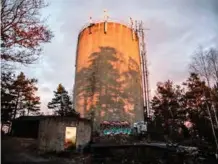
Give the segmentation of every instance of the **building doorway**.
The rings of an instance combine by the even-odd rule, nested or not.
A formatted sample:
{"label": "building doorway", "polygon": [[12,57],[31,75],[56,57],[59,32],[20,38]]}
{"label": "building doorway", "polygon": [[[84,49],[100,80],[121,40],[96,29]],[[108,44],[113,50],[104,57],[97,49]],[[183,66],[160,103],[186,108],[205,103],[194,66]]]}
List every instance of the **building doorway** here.
{"label": "building doorway", "polygon": [[64,143],[65,149],[69,149],[77,147],[76,146],[76,136],[77,128],[75,127],[66,127],[65,130],[65,145]]}

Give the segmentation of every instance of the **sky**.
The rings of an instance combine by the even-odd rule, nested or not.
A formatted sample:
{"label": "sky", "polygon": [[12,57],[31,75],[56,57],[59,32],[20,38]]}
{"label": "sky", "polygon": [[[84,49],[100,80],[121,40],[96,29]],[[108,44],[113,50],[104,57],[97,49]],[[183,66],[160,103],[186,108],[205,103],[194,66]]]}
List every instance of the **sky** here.
{"label": "sky", "polygon": [[104,15],[102,10],[106,9],[108,11],[109,19],[129,23],[129,16],[136,20],[142,20],[147,29],[146,34],[146,38],[150,83],[152,94],[156,88],[157,81],[163,82],[169,79],[179,84],[188,77],[188,65],[190,62],[191,56],[196,49],[200,46],[206,48],[218,46],[218,0],[45,0],[51,5],[42,11],[42,17],[47,18],[47,24],[51,29],[55,36],[50,43],[43,45],[43,51],[40,58],[35,64],[20,69],[30,78],[36,78],[39,80],[38,85],[39,89],[38,93],[40,96],[42,104],[41,107],[42,111],[48,114],[47,103],[53,98],[53,92],[57,87],[59,83],[63,84],[70,94],[72,93],[75,74],[75,61],[77,40],[79,32],[85,24],[89,23],[89,17],[92,16],[93,20],[103,20]]}

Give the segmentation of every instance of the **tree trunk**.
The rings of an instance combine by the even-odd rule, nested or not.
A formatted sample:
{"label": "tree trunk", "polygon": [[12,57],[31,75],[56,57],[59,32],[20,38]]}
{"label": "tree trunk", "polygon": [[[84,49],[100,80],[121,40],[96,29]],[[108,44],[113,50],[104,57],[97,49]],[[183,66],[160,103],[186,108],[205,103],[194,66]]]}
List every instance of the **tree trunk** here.
{"label": "tree trunk", "polygon": [[13,121],[15,119],[17,112],[19,99],[20,93],[18,91],[17,99],[15,105],[15,106],[13,117]]}
{"label": "tree trunk", "polygon": [[1,123],[1,133],[3,130],[3,125],[4,125],[2,121]]}

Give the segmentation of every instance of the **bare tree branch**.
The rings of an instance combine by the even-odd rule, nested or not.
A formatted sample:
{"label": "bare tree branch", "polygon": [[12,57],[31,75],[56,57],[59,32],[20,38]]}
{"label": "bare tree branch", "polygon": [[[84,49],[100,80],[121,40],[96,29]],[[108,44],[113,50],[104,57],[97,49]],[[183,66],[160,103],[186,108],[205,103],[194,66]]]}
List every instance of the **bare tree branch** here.
{"label": "bare tree branch", "polygon": [[50,42],[51,38],[53,37],[52,33],[49,28],[45,25],[45,21],[40,18],[40,10],[48,5],[44,3],[44,0],[1,0],[2,5],[1,12],[1,56],[2,62],[7,63],[11,63],[31,64],[37,60],[40,54],[42,44],[45,43]]}
{"label": "bare tree branch", "polygon": [[198,74],[203,78],[206,80],[208,86],[210,86],[212,81],[212,83],[214,83],[218,82],[218,52],[217,50],[212,48],[207,51],[205,49],[204,51],[202,47],[199,47],[197,51],[193,54],[191,63],[190,64],[190,68],[191,72],[194,72]]}
{"label": "bare tree branch", "polygon": [[207,53],[207,57],[209,65],[209,70],[211,73],[213,79],[215,83],[218,83],[218,50],[213,48],[211,48]]}
{"label": "bare tree branch", "polygon": [[[190,67],[191,71],[196,73],[206,80],[208,87],[211,88],[211,82],[213,82],[215,84],[217,84],[218,80],[218,52],[216,49],[212,48],[211,48],[207,51],[202,49],[202,47],[200,47],[197,52],[193,55],[192,61],[190,65]],[[212,105],[211,107],[214,114],[216,124],[218,127],[218,119],[216,113],[214,101],[212,101]],[[211,92],[210,93],[210,98],[211,100],[213,96]]]}

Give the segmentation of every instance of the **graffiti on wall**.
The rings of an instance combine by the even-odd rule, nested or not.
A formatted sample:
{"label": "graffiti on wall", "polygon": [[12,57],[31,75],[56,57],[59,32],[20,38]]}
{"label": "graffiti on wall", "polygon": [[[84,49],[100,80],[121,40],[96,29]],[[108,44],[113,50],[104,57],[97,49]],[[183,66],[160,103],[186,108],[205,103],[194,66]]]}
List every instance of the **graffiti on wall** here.
{"label": "graffiti on wall", "polygon": [[104,121],[101,125],[101,131],[102,135],[117,135],[121,134],[130,135],[131,133],[131,128],[129,123],[127,122],[110,122]]}
{"label": "graffiti on wall", "polygon": [[112,135],[123,134],[130,135],[131,133],[131,129],[130,128],[126,128],[112,127],[113,128],[105,129],[103,130],[103,134],[106,135]]}

